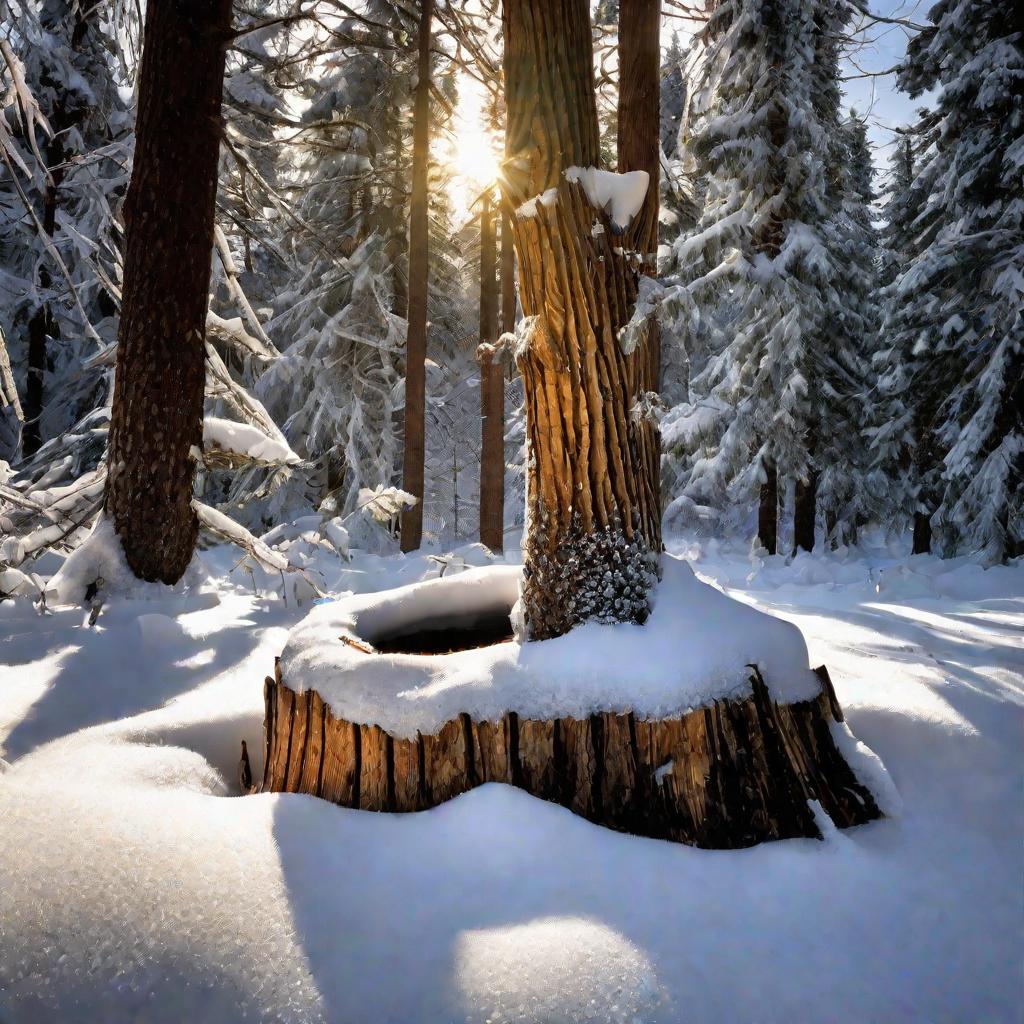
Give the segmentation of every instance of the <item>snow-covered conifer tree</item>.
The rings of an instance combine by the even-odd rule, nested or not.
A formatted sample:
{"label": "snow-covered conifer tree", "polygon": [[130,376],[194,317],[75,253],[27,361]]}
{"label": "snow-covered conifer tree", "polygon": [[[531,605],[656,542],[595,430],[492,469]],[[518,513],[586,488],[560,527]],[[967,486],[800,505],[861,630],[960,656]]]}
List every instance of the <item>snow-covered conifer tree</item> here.
{"label": "snow-covered conifer tree", "polygon": [[676,155],[680,125],[686,102],[687,84],[684,76],[683,65],[685,53],[679,42],[678,33],[674,32],[669,46],[662,58],[662,69],[660,111],[660,132],[662,149],[670,159]]}
{"label": "snow-covered conifer tree", "polygon": [[994,561],[1016,552],[1024,536],[1024,431],[1020,420],[1024,401],[1024,225],[1024,47],[1020,19],[1013,7],[995,0],[940,0],[929,13],[931,25],[911,42],[898,85],[913,97],[936,90],[935,109],[916,180],[924,201],[914,223],[916,252],[891,289],[886,327],[888,345],[909,364],[903,371],[913,404],[911,442],[918,459],[916,510],[942,539],[944,553],[978,550]]}
{"label": "snow-covered conifer tree", "polygon": [[[111,5],[83,5],[64,0],[46,0],[42,3],[1,4],[0,13],[6,24],[0,69],[10,101],[6,114],[14,126],[0,171],[0,325],[6,336],[25,418],[20,454],[32,455],[43,443],[66,432],[78,419],[106,401],[109,371],[90,359],[115,339],[114,313],[118,296],[120,235],[115,212],[127,186],[132,124],[120,89],[127,85],[127,71],[118,59],[118,37],[134,30]],[[13,458],[19,453],[11,443],[0,457]],[[13,443],[18,431],[6,431]]]}
{"label": "snow-covered conifer tree", "polygon": [[[872,221],[873,165],[864,122],[854,113],[840,125],[835,137],[832,214],[827,226],[828,244],[834,274],[828,296],[832,306],[823,323],[815,385],[819,413],[816,426],[815,465],[817,503],[823,514],[826,539],[836,544],[853,540],[858,526],[877,512],[885,485],[871,474],[864,433],[867,425],[886,413],[873,396],[871,361],[878,337],[877,288],[877,235]],[[804,539],[812,543],[813,533]]]}
{"label": "snow-covered conifer tree", "polygon": [[714,9],[706,29],[706,57],[696,97],[697,117],[690,145],[699,169],[708,179],[703,211],[695,231],[676,244],[678,264],[688,269],[689,293],[705,312],[701,318],[718,322],[720,340],[693,386],[705,443],[693,459],[686,488],[697,503],[721,507],[728,499],[743,502],[760,495],[759,538],[768,551],[776,550],[778,478],[800,478],[809,471],[808,432],[812,409],[807,372],[812,347],[819,333],[831,269],[819,227],[827,212],[825,201],[828,134],[816,110],[815,46],[818,5],[786,0],[726,0]]}

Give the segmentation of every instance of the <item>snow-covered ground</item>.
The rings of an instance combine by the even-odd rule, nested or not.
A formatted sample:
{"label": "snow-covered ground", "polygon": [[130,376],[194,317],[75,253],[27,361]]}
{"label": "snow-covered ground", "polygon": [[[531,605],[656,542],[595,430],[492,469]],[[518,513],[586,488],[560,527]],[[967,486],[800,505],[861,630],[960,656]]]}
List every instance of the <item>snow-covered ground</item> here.
{"label": "snow-covered ground", "polygon": [[[184,593],[110,600],[91,630],[81,609],[39,615],[27,601],[0,603],[0,757],[0,920],[0,1019],[5,1023],[59,1021],[326,1021],[339,1024],[471,1021],[761,1022],[1020,1021],[1024,925],[1021,736],[1024,677],[1024,565],[990,569],[873,547],[850,556],[807,556],[752,565],[741,550],[676,539],[669,547],[728,593],[797,623],[808,641],[812,664],[827,663],[854,733],[880,756],[903,801],[900,815],[848,832],[734,852],[708,852],[612,833],[509,787],[489,785],[424,814],[393,816],[343,810],[302,795],[235,797],[239,740],[260,749],[263,681],[289,630],[309,609],[256,595],[230,548],[203,553],[212,578]],[[321,548],[307,559],[328,590],[368,592],[439,572],[432,555],[331,561]],[[471,546],[446,571],[488,559]]]}

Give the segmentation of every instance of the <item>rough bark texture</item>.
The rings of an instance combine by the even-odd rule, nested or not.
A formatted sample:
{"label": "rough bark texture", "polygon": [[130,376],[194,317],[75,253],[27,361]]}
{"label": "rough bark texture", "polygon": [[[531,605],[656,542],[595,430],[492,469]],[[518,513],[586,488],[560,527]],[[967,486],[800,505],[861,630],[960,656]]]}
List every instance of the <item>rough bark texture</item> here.
{"label": "rough bark texture", "polygon": [[795,488],[794,521],[794,550],[812,551],[814,547],[817,505],[816,507],[818,475],[815,471],[809,471],[808,479],[804,481],[798,479]]}
{"label": "rough bark texture", "polygon": [[761,485],[758,515],[758,538],[761,545],[771,554],[777,554],[778,520],[778,485],[777,470],[774,464],[769,464],[766,468],[766,481]]}
{"label": "rough bark texture", "polygon": [[817,801],[839,828],[863,823],[881,816],[874,799],[849,768],[835,745],[831,725],[843,719],[826,669],[816,669],[823,689],[816,699],[788,705],[774,703],[757,669],[752,667],[752,694],[748,699],[721,701],[670,720],[643,721],[630,714],[600,713],[579,720],[523,721],[511,712],[497,722],[474,722],[466,714],[446,724],[436,735],[396,738],[377,728],[336,719],[314,690],[297,696],[279,677],[265,680],[266,744],[264,791],[309,793],[348,807],[377,811],[411,812],[429,808],[488,781],[508,783],[569,808],[592,821],[618,830],[712,848],[746,847],[769,839],[821,836],[809,801]]}
{"label": "rough bark texture", "polygon": [[202,446],[205,325],[213,236],[226,34],[230,26],[231,0],[150,0],[147,8],[132,177],[124,209],[126,240],[123,293],[109,449],[106,507],[121,538],[130,567],[139,578],[174,583],[192,559],[198,522],[191,505],[195,464],[189,449]]}
{"label": "rough bark texture", "polygon": [[[503,552],[504,490],[505,461],[504,454],[504,375],[500,361],[494,358],[494,353],[484,349],[480,355],[482,432],[479,513],[481,542],[493,551]],[[480,343],[492,345],[497,339],[498,300],[496,270],[496,220],[489,193],[485,193],[482,201],[481,222],[480,307]]]}
{"label": "rough bark texture", "polygon": [[[568,166],[597,166],[599,155],[589,10],[584,0],[515,0],[504,7],[508,120],[506,175],[507,198],[517,210],[513,226],[523,312],[536,319],[528,343],[516,356],[524,381],[529,461],[523,604],[531,638],[558,636],[584,620],[643,622],[649,610],[648,593],[661,547],[658,478],[659,444],[652,422],[634,409],[638,397],[646,390],[643,353],[624,354],[617,334],[633,313],[637,288],[638,262],[622,249],[607,215],[591,205],[582,187],[566,180],[561,172]],[[555,201],[538,202],[524,211],[520,204],[556,187]]]}
{"label": "rough bark texture", "polygon": [[401,550],[406,552],[418,549],[422,539],[425,437],[425,372],[429,259],[428,202],[430,47],[433,0],[422,0],[418,41],[419,55],[414,111],[413,158],[409,230],[408,317],[405,390],[403,489],[419,499],[414,505],[403,510],[401,518]]}

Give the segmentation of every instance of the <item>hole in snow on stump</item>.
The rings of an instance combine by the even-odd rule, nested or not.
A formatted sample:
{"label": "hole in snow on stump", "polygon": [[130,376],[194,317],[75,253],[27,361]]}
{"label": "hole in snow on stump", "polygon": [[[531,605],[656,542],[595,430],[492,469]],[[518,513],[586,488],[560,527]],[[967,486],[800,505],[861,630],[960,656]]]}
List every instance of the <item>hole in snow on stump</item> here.
{"label": "hole in snow on stump", "polygon": [[513,630],[508,611],[491,612],[424,619],[418,622],[406,624],[399,630],[384,633],[371,639],[373,646],[379,653],[397,653],[419,655],[435,655],[482,648],[510,641],[513,637]]}

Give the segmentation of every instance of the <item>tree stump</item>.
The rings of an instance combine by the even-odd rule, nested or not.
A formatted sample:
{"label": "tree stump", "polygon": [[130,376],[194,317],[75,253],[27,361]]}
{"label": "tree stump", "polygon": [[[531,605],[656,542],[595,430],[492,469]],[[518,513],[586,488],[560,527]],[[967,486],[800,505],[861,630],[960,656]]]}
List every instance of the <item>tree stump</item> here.
{"label": "tree stump", "polygon": [[821,836],[815,813],[815,803],[842,829],[882,816],[871,792],[858,780],[836,745],[832,726],[844,720],[826,668],[815,669],[822,689],[816,698],[785,705],[773,700],[757,666],[750,666],[751,695],[745,699],[724,699],[673,718],[645,721],[631,714],[598,713],[584,717],[529,722],[510,712],[497,721],[473,721],[467,713],[446,723],[437,733],[409,738],[393,736],[381,728],[337,718],[315,690],[296,693],[282,680],[279,668],[265,682],[265,791],[308,793],[346,807],[375,811],[410,812],[429,808],[487,782],[502,782],[565,806],[593,822],[620,831],[710,848],[744,848],[771,839]]}

